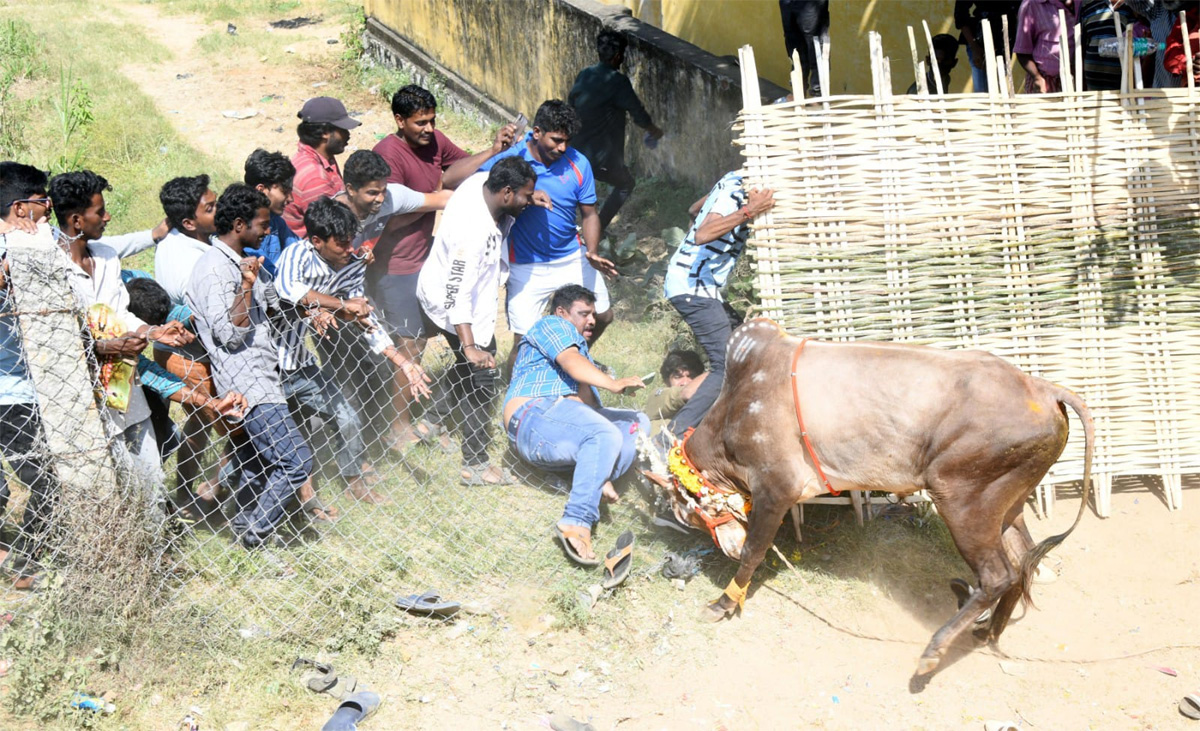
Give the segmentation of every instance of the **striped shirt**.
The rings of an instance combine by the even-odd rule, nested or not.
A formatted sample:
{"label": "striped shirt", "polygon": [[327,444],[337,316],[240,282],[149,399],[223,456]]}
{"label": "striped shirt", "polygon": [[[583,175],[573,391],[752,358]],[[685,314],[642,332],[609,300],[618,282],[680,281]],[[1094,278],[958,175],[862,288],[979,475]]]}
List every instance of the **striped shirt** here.
{"label": "striped shirt", "polygon": [[735,171],[724,175],[710,192],[684,241],[670,259],[664,283],[664,297],[668,299],[676,296],[689,294],[721,300],[720,291],[725,285],[738,259],[743,252],[749,233],[748,222],[741,224],[720,238],[702,245],[695,244],[695,235],[709,214],[723,217],[732,214],[746,204],[748,196],[743,188],[741,176]]}
{"label": "striped shirt", "polygon": [[593,363],[585,340],[574,325],[565,319],[556,315],[549,315],[539,320],[528,330],[520,344],[511,379],[505,398],[505,402],[515,397],[535,398],[573,395],[577,393],[579,385],[556,361],[557,356],[569,348],[574,347],[586,358]]}
{"label": "striped shirt", "polygon": [[[308,239],[285,248],[277,263],[277,275],[274,284],[281,300],[297,306],[310,291],[337,298],[364,297],[365,259],[353,255],[347,265],[335,271],[319,254]],[[305,346],[305,337],[310,328],[310,318],[292,316],[278,338],[279,365],[284,372],[293,371],[316,363],[314,356]],[[374,330],[363,334],[374,353],[381,353],[392,344],[373,312],[368,319]]]}

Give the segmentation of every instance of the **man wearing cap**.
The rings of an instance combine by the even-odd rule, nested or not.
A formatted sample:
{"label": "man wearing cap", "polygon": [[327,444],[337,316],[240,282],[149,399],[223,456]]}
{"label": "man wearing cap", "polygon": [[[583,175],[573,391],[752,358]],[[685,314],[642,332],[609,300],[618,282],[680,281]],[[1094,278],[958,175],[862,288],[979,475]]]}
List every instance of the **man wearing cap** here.
{"label": "man wearing cap", "polygon": [[335,157],[346,149],[351,131],[361,123],[351,118],[342,102],[332,97],[315,97],[307,101],[297,116],[302,120],[297,128],[299,141],[297,150],[291,161],[296,170],[292,187],[293,201],[284,208],[283,217],[289,228],[300,237],[306,236],[304,213],[311,202],[322,196],[333,196],[342,191],[345,186]]}

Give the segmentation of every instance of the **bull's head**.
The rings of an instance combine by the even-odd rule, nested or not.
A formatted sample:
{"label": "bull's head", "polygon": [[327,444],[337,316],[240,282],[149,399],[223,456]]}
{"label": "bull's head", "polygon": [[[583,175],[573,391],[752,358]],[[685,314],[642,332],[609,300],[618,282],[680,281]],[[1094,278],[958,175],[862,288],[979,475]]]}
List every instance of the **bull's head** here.
{"label": "bull's head", "polygon": [[[689,505],[684,500],[673,478],[645,470],[640,473],[651,482],[659,487],[667,498],[676,517],[681,522],[706,533],[710,530],[703,518]],[[718,547],[732,560],[739,561],[746,538],[746,528],[739,520],[732,520],[713,527],[713,533]]]}

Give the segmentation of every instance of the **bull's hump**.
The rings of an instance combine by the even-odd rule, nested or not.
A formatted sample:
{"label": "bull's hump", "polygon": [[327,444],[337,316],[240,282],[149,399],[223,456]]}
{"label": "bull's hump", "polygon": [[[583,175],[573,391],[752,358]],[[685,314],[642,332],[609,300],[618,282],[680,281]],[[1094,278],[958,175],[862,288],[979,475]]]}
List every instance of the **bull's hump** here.
{"label": "bull's hump", "polygon": [[786,332],[774,321],[766,318],[756,318],[736,329],[731,336],[727,345],[726,356],[726,362],[732,368],[752,361],[758,356],[762,346],[786,336]]}

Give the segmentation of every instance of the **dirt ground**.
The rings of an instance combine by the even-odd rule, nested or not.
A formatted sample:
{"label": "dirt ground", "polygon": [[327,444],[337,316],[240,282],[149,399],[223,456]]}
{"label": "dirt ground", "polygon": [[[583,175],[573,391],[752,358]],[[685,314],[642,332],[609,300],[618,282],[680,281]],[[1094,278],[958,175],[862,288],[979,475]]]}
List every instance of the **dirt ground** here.
{"label": "dirt ground", "polygon": [[[1113,517],[1103,521],[1089,511],[1079,528],[1052,557],[1061,578],[1034,590],[1038,606],[1011,624],[1001,643],[1009,658],[978,648],[947,662],[924,690],[910,689],[909,678],[928,636],[953,612],[949,590],[915,603],[898,601],[887,583],[868,587],[852,605],[801,591],[780,593],[778,580],[757,581],[743,616],[714,627],[694,619],[703,603],[718,596],[722,583],[702,574],[665,605],[638,599],[656,577],[640,577],[624,589],[623,616],[607,616],[612,632],[557,630],[537,608],[511,607],[498,625],[483,617],[445,625],[409,625],[360,676],[385,697],[385,706],[364,728],[547,728],[556,712],[592,722],[597,729],[950,728],[982,729],[987,720],[1011,721],[1026,729],[1200,729],[1175,710],[1182,695],[1200,690],[1200,636],[1195,632],[1200,599],[1200,480],[1185,481],[1185,510],[1169,513],[1154,482],[1128,481],[1113,497]],[[195,146],[229,161],[236,171],[252,148],[294,150],[295,113],[305,98],[320,93],[331,60],[342,48],[325,43],[342,29],[325,24],[291,30],[294,50],[308,62],[284,67],[200,54],[194,44],[205,33],[224,25],[159,14],[151,4],[121,3],[120,13],[172,49],[176,57],[159,65],[124,67]],[[394,129],[388,108],[364,92],[347,102],[362,124],[350,144],[365,147]],[[1053,521],[1030,520],[1036,539],[1069,525],[1079,504],[1077,494],[1063,489]],[[248,720],[251,728],[316,728],[322,720],[307,708],[290,718]],[[223,110],[259,109],[250,120],[227,119]],[[834,627],[849,627],[887,641],[854,637]],[[594,610],[601,615],[617,610],[603,602]]]}

